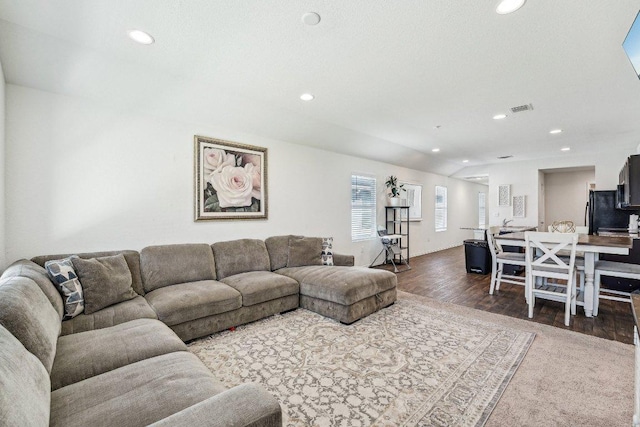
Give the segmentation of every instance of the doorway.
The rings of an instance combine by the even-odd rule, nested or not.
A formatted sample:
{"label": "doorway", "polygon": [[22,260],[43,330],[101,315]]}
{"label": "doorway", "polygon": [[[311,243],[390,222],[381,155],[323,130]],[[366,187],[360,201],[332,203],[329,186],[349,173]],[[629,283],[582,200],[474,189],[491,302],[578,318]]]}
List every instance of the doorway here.
{"label": "doorway", "polygon": [[586,166],[582,167],[540,170],[545,175],[540,177],[543,184],[539,197],[544,200],[544,218],[540,229],[546,231],[547,227],[555,221],[571,221],[576,225],[586,225],[586,206],[590,189],[595,189],[595,166]]}

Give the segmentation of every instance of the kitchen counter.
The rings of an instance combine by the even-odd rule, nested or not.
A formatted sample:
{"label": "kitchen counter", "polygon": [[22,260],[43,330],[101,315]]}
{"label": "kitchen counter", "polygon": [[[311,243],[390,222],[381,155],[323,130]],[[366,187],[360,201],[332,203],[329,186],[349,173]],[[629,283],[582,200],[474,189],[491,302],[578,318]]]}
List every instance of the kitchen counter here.
{"label": "kitchen counter", "polygon": [[504,226],[500,228],[500,233],[505,233],[503,234],[510,233],[518,232],[531,231],[537,231],[537,227],[535,226]]}
{"label": "kitchen counter", "polygon": [[[640,327],[638,321],[639,318],[640,320],[640,294],[636,294],[632,293],[631,296],[631,300],[632,310],[636,327],[635,330],[636,334],[640,334]],[[640,335],[638,338],[640,339]]]}

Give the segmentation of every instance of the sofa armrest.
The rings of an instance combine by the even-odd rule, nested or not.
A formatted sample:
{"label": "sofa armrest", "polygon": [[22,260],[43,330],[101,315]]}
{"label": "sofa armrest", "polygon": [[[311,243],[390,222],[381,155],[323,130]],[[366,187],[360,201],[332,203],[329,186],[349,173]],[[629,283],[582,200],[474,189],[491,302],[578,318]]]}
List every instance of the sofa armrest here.
{"label": "sofa armrest", "polygon": [[225,391],[157,422],[150,426],[157,427],[181,426],[198,427],[213,426],[228,427],[263,427],[282,426],[282,414],[280,406],[277,400],[259,385],[251,383],[245,383]]}
{"label": "sofa armrest", "polygon": [[338,254],[334,253],[333,255],[334,265],[339,266],[354,266],[355,262],[355,259],[353,255],[346,255]]}

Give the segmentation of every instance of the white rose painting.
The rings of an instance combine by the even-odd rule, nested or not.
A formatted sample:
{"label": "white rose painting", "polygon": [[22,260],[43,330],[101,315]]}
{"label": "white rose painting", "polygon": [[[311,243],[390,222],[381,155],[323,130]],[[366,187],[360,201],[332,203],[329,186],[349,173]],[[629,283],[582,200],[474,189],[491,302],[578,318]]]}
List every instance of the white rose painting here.
{"label": "white rose painting", "polygon": [[198,136],[195,139],[196,161],[196,221],[215,219],[267,219],[266,176],[267,152],[266,148],[252,146]]}

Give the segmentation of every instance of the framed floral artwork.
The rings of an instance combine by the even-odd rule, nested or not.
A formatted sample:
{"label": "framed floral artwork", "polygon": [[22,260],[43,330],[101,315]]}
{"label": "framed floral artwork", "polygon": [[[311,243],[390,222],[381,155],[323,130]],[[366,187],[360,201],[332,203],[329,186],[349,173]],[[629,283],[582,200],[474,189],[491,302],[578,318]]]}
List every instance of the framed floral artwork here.
{"label": "framed floral artwork", "polygon": [[210,220],[267,219],[267,149],[259,147],[199,136],[195,136],[195,221]]}

